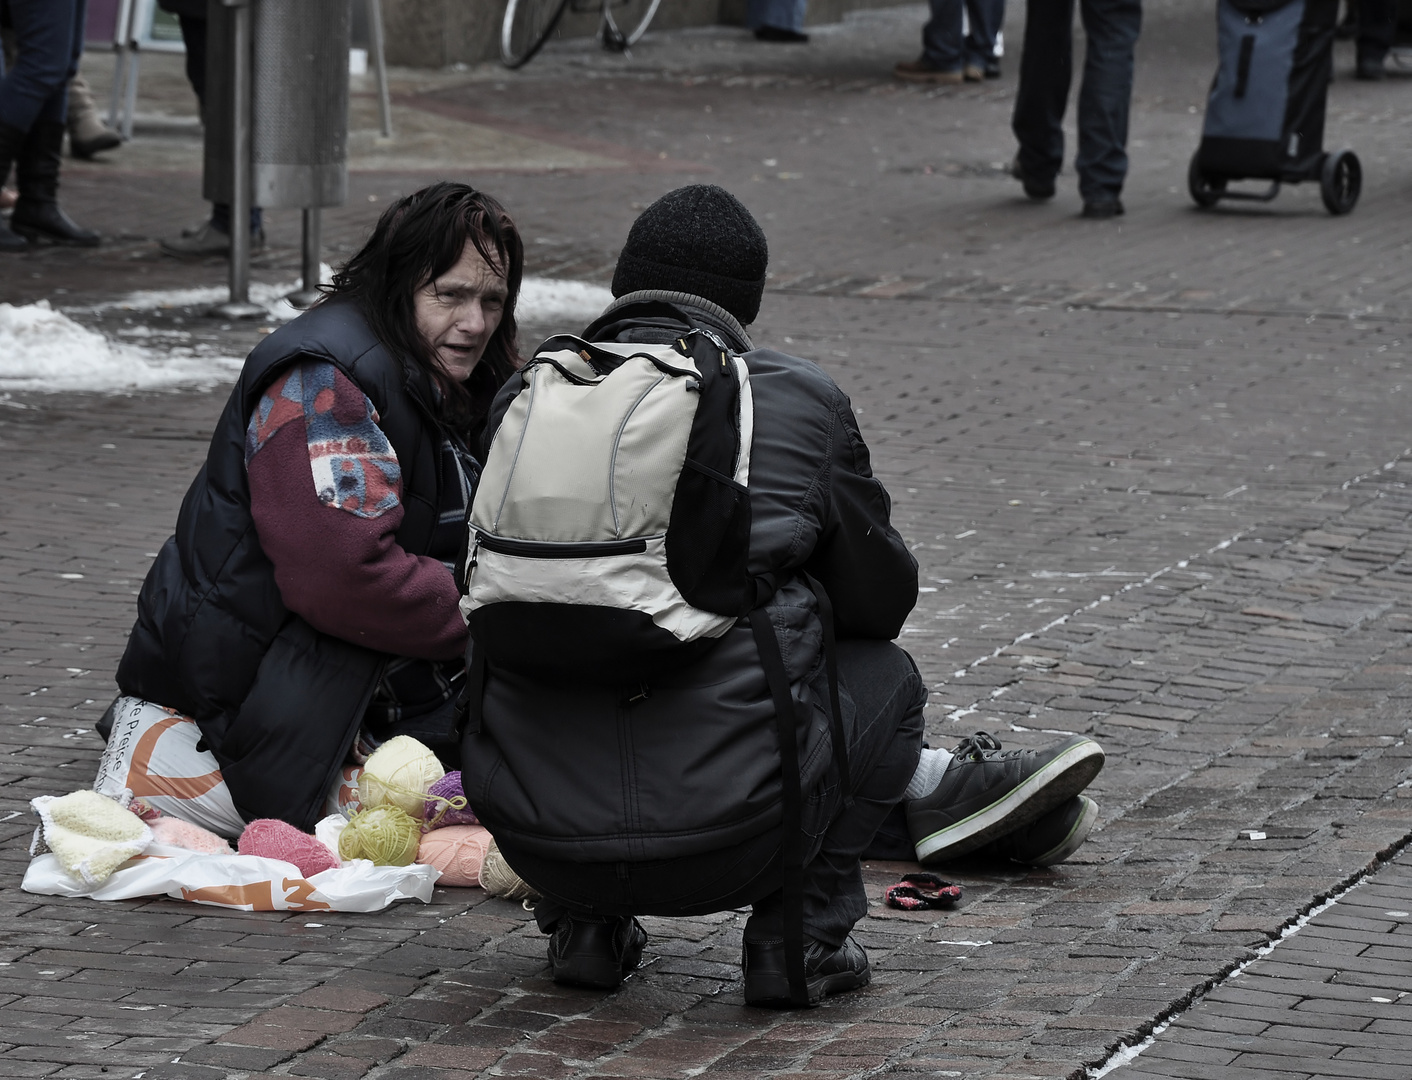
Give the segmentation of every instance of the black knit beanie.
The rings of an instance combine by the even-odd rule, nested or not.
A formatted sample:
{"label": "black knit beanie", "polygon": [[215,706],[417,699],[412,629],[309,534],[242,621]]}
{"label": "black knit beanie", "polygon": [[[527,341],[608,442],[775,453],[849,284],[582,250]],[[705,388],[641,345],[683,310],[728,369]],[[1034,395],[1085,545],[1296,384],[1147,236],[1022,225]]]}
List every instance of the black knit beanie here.
{"label": "black knit beanie", "polygon": [[640,290],[678,291],[700,296],[721,306],[744,325],[749,325],[759,312],[769,254],[765,235],[746,207],[725,189],[714,185],[690,185],[667,193],[647,208],[633,224],[619,258],[611,288],[615,298]]}

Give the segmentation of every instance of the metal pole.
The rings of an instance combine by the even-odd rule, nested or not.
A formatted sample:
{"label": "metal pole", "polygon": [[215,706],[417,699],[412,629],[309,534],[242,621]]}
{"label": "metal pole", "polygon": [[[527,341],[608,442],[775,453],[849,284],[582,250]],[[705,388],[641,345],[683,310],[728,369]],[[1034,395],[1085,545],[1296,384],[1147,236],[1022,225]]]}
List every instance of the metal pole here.
{"label": "metal pole", "polygon": [[370,37],[370,42],[374,55],[379,97],[380,118],[382,135],[387,138],[391,138],[393,134],[390,99],[385,58],[383,25],[380,0],[367,0],[367,7]]}
{"label": "metal pole", "polygon": [[120,129],[118,116],[123,89],[126,81],[127,53],[131,32],[130,24],[133,16],[133,0],[121,0],[114,33],[115,69],[111,93],[108,126],[116,130]]}
{"label": "metal pole", "polygon": [[267,314],[264,308],[249,302],[251,143],[251,0],[221,0],[222,5],[233,9],[233,26],[232,41],[234,56],[232,84],[233,136],[233,182],[230,215],[229,301],[212,309],[211,316],[225,318],[252,318]]}
{"label": "metal pole", "polygon": [[302,211],[303,226],[302,237],[302,277],[301,288],[285,295],[291,305],[303,309],[311,307],[322,295],[319,291],[321,239],[321,209],[317,207],[305,207]]}

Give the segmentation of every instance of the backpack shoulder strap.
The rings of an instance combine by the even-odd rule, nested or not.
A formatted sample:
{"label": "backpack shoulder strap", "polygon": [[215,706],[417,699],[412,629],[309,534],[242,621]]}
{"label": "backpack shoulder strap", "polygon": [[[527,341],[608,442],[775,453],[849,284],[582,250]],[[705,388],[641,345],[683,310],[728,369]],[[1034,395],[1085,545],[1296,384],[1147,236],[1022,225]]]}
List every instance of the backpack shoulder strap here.
{"label": "backpack shoulder strap", "polygon": [[848,755],[848,743],[843,726],[839,690],[836,640],[832,605],[827,592],[822,583],[809,573],[801,573],[816,597],[823,634],[823,649],[830,700],[830,730],[835,770],[845,808],[851,808],[854,802]]}
{"label": "backpack shoulder strap", "polygon": [[797,740],[797,716],[788,678],[769,614],[762,606],[750,612],[749,617],[764,671],[771,690],[775,711],[780,752],[783,805],[781,845],[782,875],[782,911],[786,969],[792,1004],[808,1006],[807,977],[804,958],[803,927],[803,880],[804,840],[802,824],[802,797]]}

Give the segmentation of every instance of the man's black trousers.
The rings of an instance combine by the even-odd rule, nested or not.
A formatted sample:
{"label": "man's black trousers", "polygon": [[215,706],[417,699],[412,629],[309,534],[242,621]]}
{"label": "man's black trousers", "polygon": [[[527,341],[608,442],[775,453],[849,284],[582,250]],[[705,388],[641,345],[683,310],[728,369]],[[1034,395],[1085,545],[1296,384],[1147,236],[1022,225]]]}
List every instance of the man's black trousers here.
{"label": "man's black trousers", "polygon": [[[827,824],[808,844],[804,874],[804,922],[806,935],[831,946],[839,947],[868,908],[859,860],[883,820],[900,799],[915,770],[921,750],[926,689],[912,659],[896,645],[877,641],[838,642],[839,686],[853,792],[853,805],[848,808],[835,785],[816,818]],[[512,867],[544,896],[535,908],[539,926],[547,933],[566,911],[579,920],[638,914],[693,915],[752,905],[754,910],[745,930],[746,940],[762,941],[782,938],[780,834],[776,828],[733,848],[680,858],[647,862],[576,863],[545,858],[502,843],[500,850]]]}

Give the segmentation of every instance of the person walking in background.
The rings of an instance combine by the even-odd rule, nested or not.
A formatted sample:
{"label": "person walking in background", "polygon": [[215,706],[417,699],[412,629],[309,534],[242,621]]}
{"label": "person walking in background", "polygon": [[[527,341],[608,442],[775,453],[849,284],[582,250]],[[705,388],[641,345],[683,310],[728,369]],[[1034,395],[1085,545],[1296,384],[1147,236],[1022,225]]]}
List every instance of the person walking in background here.
{"label": "person walking in background", "polygon": [[[158,0],[158,7],[177,15],[186,51],[186,75],[198,99],[204,116],[206,93],[208,19],[205,0]],[[168,254],[183,256],[226,255],[230,248],[230,206],[223,203],[213,203],[210,219],[183,229],[180,236],[162,240],[159,246]],[[263,248],[265,238],[261,208],[252,206],[250,212],[251,250]]]}
{"label": "person walking in background", "polygon": [[71,155],[78,158],[90,159],[100,152],[117,148],[122,142],[121,137],[104,124],[90,88],[82,74],[76,74],[70,81],[68,90],[69,98],[67,125]]}
{"label": "person walking in background", "polygon": [[752,29],[757,40],[780,43],[808,43],[809,37],[802,29],[807,7],[807,0],[749,0],[747,7],[747,25]]}
{"label": "person walking in background", "polygon": [[26,251],[30,242],[42,240],[69,245],[96,246],[101,242],[98,233],[75,224],[58,206],[57,196],[68,105],[68,83],[77,71],[81,58],[86,0],[9,0],[8,12],[16,43],[16,61],[0,78],[0,179],[8,175],[12,166],[16,169],[18,196],[8,226],[0,222],[0,252]]}
{"label": "person walking in background", "polygon": [[1350,14],[1354,13],[1356,58],[1355,77],[1360,80],[1378,81],[1386,77],[1385,61],[1394,41],[1397,22],[1397,0],[1351,0]]}
{"label": "person walking in background", "polygon": [[[997,49],[999,34],[1004,20],[1005,0],[930,0],[930,18],[922,30],[923,53],[918,60],[899,62],[894,69],[895,76],[906,81],[935,84],[955,84],[963,81],[976,82],[1001,76]],[[963,36],[963,6],[970,26]]]}
{"label": "person walking in background", "polygon": [[[1078,150],[1075,160],[1084,218],[1104,219],[1125,213],[1120,197],[1128,166],[1126,147],[1134,67],[1134,52],[1141,26],[1141,0],[1077,0],[1087,40],[1084,69],[1078,101]],[[1055,195],[1055,181],[1064,157],[1063,119],[1072,77],[1073,0],[1027,0],[1025,30],[1012,128],[1020,147],[1010,170],[1032,200],[1047,200]]]}

